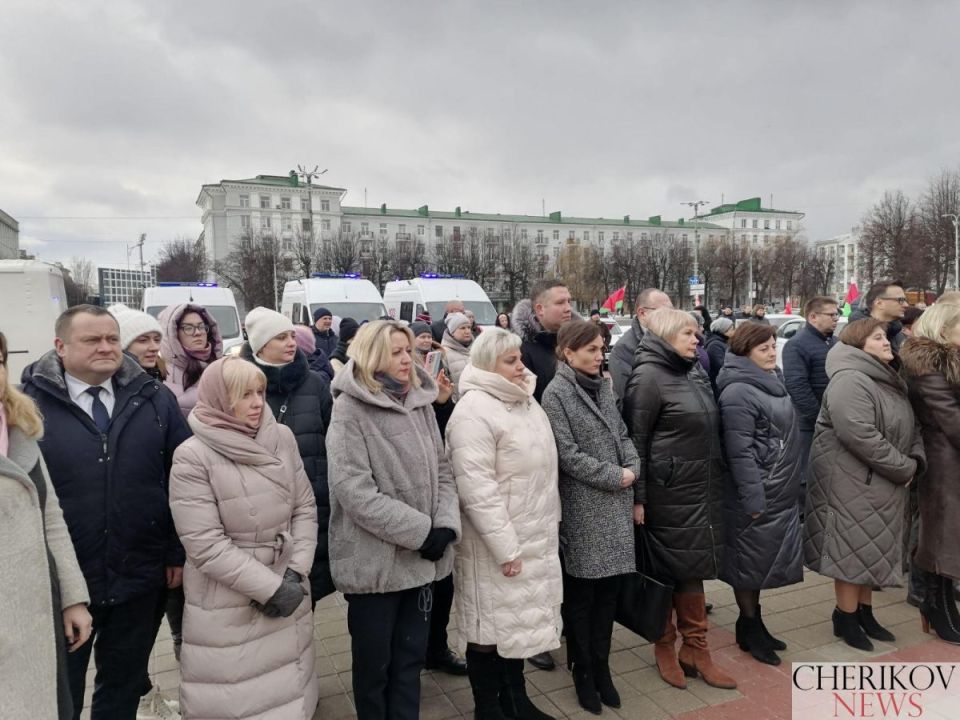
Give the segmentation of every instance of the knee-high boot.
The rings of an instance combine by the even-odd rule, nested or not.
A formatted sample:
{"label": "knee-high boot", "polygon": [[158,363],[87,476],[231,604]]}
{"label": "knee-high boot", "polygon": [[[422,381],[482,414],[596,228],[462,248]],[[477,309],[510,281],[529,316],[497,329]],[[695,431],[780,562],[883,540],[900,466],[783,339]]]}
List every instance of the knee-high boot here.
{"label": "knee-high boot", "polygon": [[678,663],[689,678],[701,675],[706,683],[715,687],[727,689],[736,688],[737,682],[713,663],[708,647],[706,637],[708,626],[706,617],[705,596],[702,592],[698,593],[674,593],[674,602],[677,615],[677,626],[683,638],[683,642],[678,657]]}
{"label": "knee-high boot", "polygon": [[673,621],[672,613],[668,621],[663,636],[655,642],[654,651],[657,666],[662,679],[669,684],[680,689],[685,689],[687,685],[684,673],[678,662],[676,647],[677,629]]}

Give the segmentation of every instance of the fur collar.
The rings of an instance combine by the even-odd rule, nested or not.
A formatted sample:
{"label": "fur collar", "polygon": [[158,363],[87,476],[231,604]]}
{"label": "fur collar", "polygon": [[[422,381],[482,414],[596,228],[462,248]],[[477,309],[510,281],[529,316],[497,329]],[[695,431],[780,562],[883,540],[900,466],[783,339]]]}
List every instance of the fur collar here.
{"label": "fur collar", "polygon": [[912,337],[905,342],[901,349],[900,357],[906,377],[936,374],[940,374],[944,376],[950,385],[960,387],[960,347],[945,343],[941,343],[928,338]]}

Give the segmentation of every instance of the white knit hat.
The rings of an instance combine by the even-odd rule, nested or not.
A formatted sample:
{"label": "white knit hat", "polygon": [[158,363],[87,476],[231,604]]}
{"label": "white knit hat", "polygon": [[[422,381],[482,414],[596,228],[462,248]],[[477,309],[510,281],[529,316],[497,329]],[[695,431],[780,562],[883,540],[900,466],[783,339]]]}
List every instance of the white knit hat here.
{"label": "white knit hat", "polygon": [[282,333],[294,330],[294,325],[290,319],[275,311],[264,307],[256,307],[247,314],[244,322],[249,344],[254,355],[258,354],[261,349],[273,338]]}
{"label": "white knit hat", "polygon": [[120,331],[121,346],[125,350],[137,338],[146,333],[157,332],[162,338],[163,333],[160,325],[156,318],[145,312],[139,311],[119,303],[106,308],[117,320]]}
{"label": "white knit hat", "polygon": [[453,333],[460,327],[464,325],[470,325],[471,321],[465,313],[455,312],[447,315],[445,322],[448,332]]}

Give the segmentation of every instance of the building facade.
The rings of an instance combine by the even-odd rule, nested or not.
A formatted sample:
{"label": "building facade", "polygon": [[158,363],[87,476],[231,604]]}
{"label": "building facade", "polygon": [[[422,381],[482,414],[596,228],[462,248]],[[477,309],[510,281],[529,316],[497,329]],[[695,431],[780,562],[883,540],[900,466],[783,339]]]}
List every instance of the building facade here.
{"label": "building facade", "polygon": [[801,212],[774,209],[762,206],[761,197],[755,197],[733,203],[720,205],[711,209],[707,214],[699,216],[699,220],[725,228],[736,239],[753,247],[762,247],[778,240],[796,238],[802,229],[802,220],[805,214]]}
{"label": "building facade", "polygon": [[20,258],[19,240],[19,223],[4,211],[0,210],[0,259],[16,259]]}
{"label": "building facade", "polygon": [[100,300],[101,305],[105,307],[118,303],[122,303],[135,308],[139,309],[142,302],[144,288],[156,286],[156,272],[155,267],[145,271],[120,268],[100,267],[98,271],[98,280]]}
{"label": "building facade", "polygon": [[813,242],[814,251],[824,263],[824,268],[831,280],[828,286],[828,294],[841,297],[845,295],[851,283],[858,282],[859,252],[860,226],[852,228],[850,232]]}

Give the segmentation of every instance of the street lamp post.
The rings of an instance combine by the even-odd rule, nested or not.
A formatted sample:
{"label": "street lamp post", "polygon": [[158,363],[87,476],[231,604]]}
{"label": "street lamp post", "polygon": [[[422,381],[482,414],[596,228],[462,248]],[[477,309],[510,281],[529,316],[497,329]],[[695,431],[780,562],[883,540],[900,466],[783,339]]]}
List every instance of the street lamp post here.
{"label": "street lamp post", "polygon": [[953,213],[945,213],[941,216],[945,218],[950,218],[954,228],[955,242],[955,290],[960,291],[960,215]]}
{"label": "street lamp post", "polygon": [[[689,206],[694,209],[694,229],[695,233],[694,244],[694,250],[693,273],[699,284],[699,208],[704,205],[708,204],[708,201],[699,200],[686,202],[680,204]],[[706,300],[706,290],[704,293],[704,300]]]}

